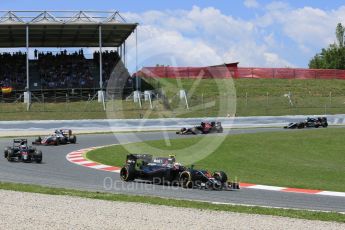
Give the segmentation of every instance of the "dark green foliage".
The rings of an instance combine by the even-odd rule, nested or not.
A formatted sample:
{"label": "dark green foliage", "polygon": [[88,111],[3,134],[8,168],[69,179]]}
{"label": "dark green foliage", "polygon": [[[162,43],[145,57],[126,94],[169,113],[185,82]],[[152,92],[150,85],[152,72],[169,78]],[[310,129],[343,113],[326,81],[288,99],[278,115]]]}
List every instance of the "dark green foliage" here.
{"label": "dark green foliage", "polygon": [[337,43],[331,44],[326,48],[322,48],[321,53],[316,54],[310,61],[309,64],[309,68],[314,69],[345,69],[345,56],[344,37],[345,29],[341,23],[338,23],[337,27],[336,28],[336,33]]}

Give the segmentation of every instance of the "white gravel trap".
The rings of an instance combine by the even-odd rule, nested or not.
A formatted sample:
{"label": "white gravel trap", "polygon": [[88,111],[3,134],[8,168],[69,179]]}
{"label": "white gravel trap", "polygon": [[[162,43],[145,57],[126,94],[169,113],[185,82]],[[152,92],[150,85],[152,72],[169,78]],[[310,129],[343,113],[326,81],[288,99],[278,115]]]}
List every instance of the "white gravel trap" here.
{"label": "white gravel trap", "polygon": [[192,229],[275,229],[310,229],[314,230],[335,229],[345,229],[345,224],[329,222],[315,221],[269,216],[245,214],[217,211],[211,211],[194,209],[152,205],[137,203],[115,202],[64,196],[58,196],[0,190],[0,223],[1,229],[92,229]]}

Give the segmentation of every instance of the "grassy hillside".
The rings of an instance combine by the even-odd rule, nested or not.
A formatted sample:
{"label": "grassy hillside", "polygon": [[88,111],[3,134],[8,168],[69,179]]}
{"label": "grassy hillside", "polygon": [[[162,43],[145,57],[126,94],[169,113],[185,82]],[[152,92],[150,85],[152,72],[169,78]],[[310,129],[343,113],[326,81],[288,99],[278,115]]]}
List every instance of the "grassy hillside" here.
{"label": "grassy hillside", "polygon": [[[156,88],[162,88],[167,91],[168,97],[172,97],[180,89],[186,89],[189,94],[189,102],[191,107],[191,111],[186,113],[187,116],[206,116],[219,114],[223,116],[231,114],[235,111],[237,116],[276,115],[303,114],[328,114],[345,113],[345,81],[341,80],[310,80],[266,79],[205,79],[201,80],[187,79],[145,79]],[[292,104],[285,95],[290,93]],[[224,104],[228,105],[224,112],[221,109]],[[215,102],[214,106],[209,107],[208,102]],[[184,117],[184,114],[178,114],[177,117]],[[234,98],[235,102],[236,110],[233,109]]]}
{"label": "grassy hillside", "polygon": [[[239,79],[235,80],[229,79],[145,79],[145,85],[149,85],[161,93],[159,98],[155,98],[152,103],[152,110],[149,101],[142,101],[142,108],[131,100],[116,100],[107,102],[107,112],[102,111],[102,105],[96,102],[45,103],[45,104],[33,103],[30,112],[26,112],[26,106],[21,103],[0,103],[0,120],[42,119],[119,118],[138,118],[145,117],[149,118],[170,117],[198,117],[235,115],[240,116],[306,114],[330,114],[345,113],[345,80],[297,80],[275,79]],[[179,89],[185,89],[187,92],[189,109],[187,109],[186,102],[179,99]],[[291,93],[291,103],[285,95]]]}

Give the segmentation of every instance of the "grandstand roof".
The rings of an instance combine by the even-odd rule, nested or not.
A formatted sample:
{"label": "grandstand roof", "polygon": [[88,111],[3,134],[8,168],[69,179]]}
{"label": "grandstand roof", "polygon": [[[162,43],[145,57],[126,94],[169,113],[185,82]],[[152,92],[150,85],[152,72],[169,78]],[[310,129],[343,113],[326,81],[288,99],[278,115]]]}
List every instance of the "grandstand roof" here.
{"label": "grandstand roof", "polygon": [[29,41],[30,47],[99,47],[99,26],[101,26],[102,36],[102,47],[119,47],[134,31],[138,24],[136,23],[128,23],[118,12],[102,11],[0,11],[0,48],[26,47],[26,27],[29,26]]}

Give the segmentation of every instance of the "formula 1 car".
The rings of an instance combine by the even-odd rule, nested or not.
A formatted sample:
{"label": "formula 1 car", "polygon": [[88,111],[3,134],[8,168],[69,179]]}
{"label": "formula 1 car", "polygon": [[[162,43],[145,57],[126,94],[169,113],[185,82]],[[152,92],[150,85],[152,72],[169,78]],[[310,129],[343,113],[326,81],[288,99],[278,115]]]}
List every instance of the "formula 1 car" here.
{"label": "formula 1 car", "polygon": [[227,176],[224,172],[220,171],[212,173],[206,170],[198,170],[193,167],[187,168],[176,162],[175,157],[172,155],[168,157],[159,157],[153,158],[152,155],[146,154],[128,154],[126,160],[126,164],[120,171],[120,176],[123,181],[132,181],[136,179],[147,180],[157,184],[162,184],[179,185],[185,188],[198,188],[219,190],[224,189],[239,189],[239,183],[229,183]]}
{"label": "formula 1 car", "polygon": [[25,162],[31,162],[35,161],[37,163],[41,163],[42,161],[42,153],[39,149],[38,151],[37,149],[27,145],[27,139],[15,139],[14,138],[12,147],[10,146],[5,148],[4,151],[4,157],[10,162],[14,161],[15,160]]}
{"label": "formula 1 car", "polygon": [[308,117],[305,121],[301,122],[293,123],[288,124],[290,125],[283,127],[286,129],[294,129],[311,128],[315,128],[324,127],[324,128],[328,127],[328,124],[327,117],[323,117],[311,118]]}
{"label": "formula 1 car", "polygon": [[75,144],[77,140],[76,136],[72,134],[72,130],[66,129],[62,129],[60,130],[55,130],[53,134],[50,135],[43,138],[43,140],[40,136],[33,142],[31,143],[34,145],[54,145],[67,144],[71,143]]}
{"label": "formula 1 car", "polygon": [[217,133],[221,133],[223,132],[223,128],[221,124],[221,122],[216,122],[212,121],[214,122],[201,122],[200,126],[196,126],[192,128],[181,128],[180,131],[177,131],[176,134],[183,135],[195,134],[194,135],[200,134]]}

